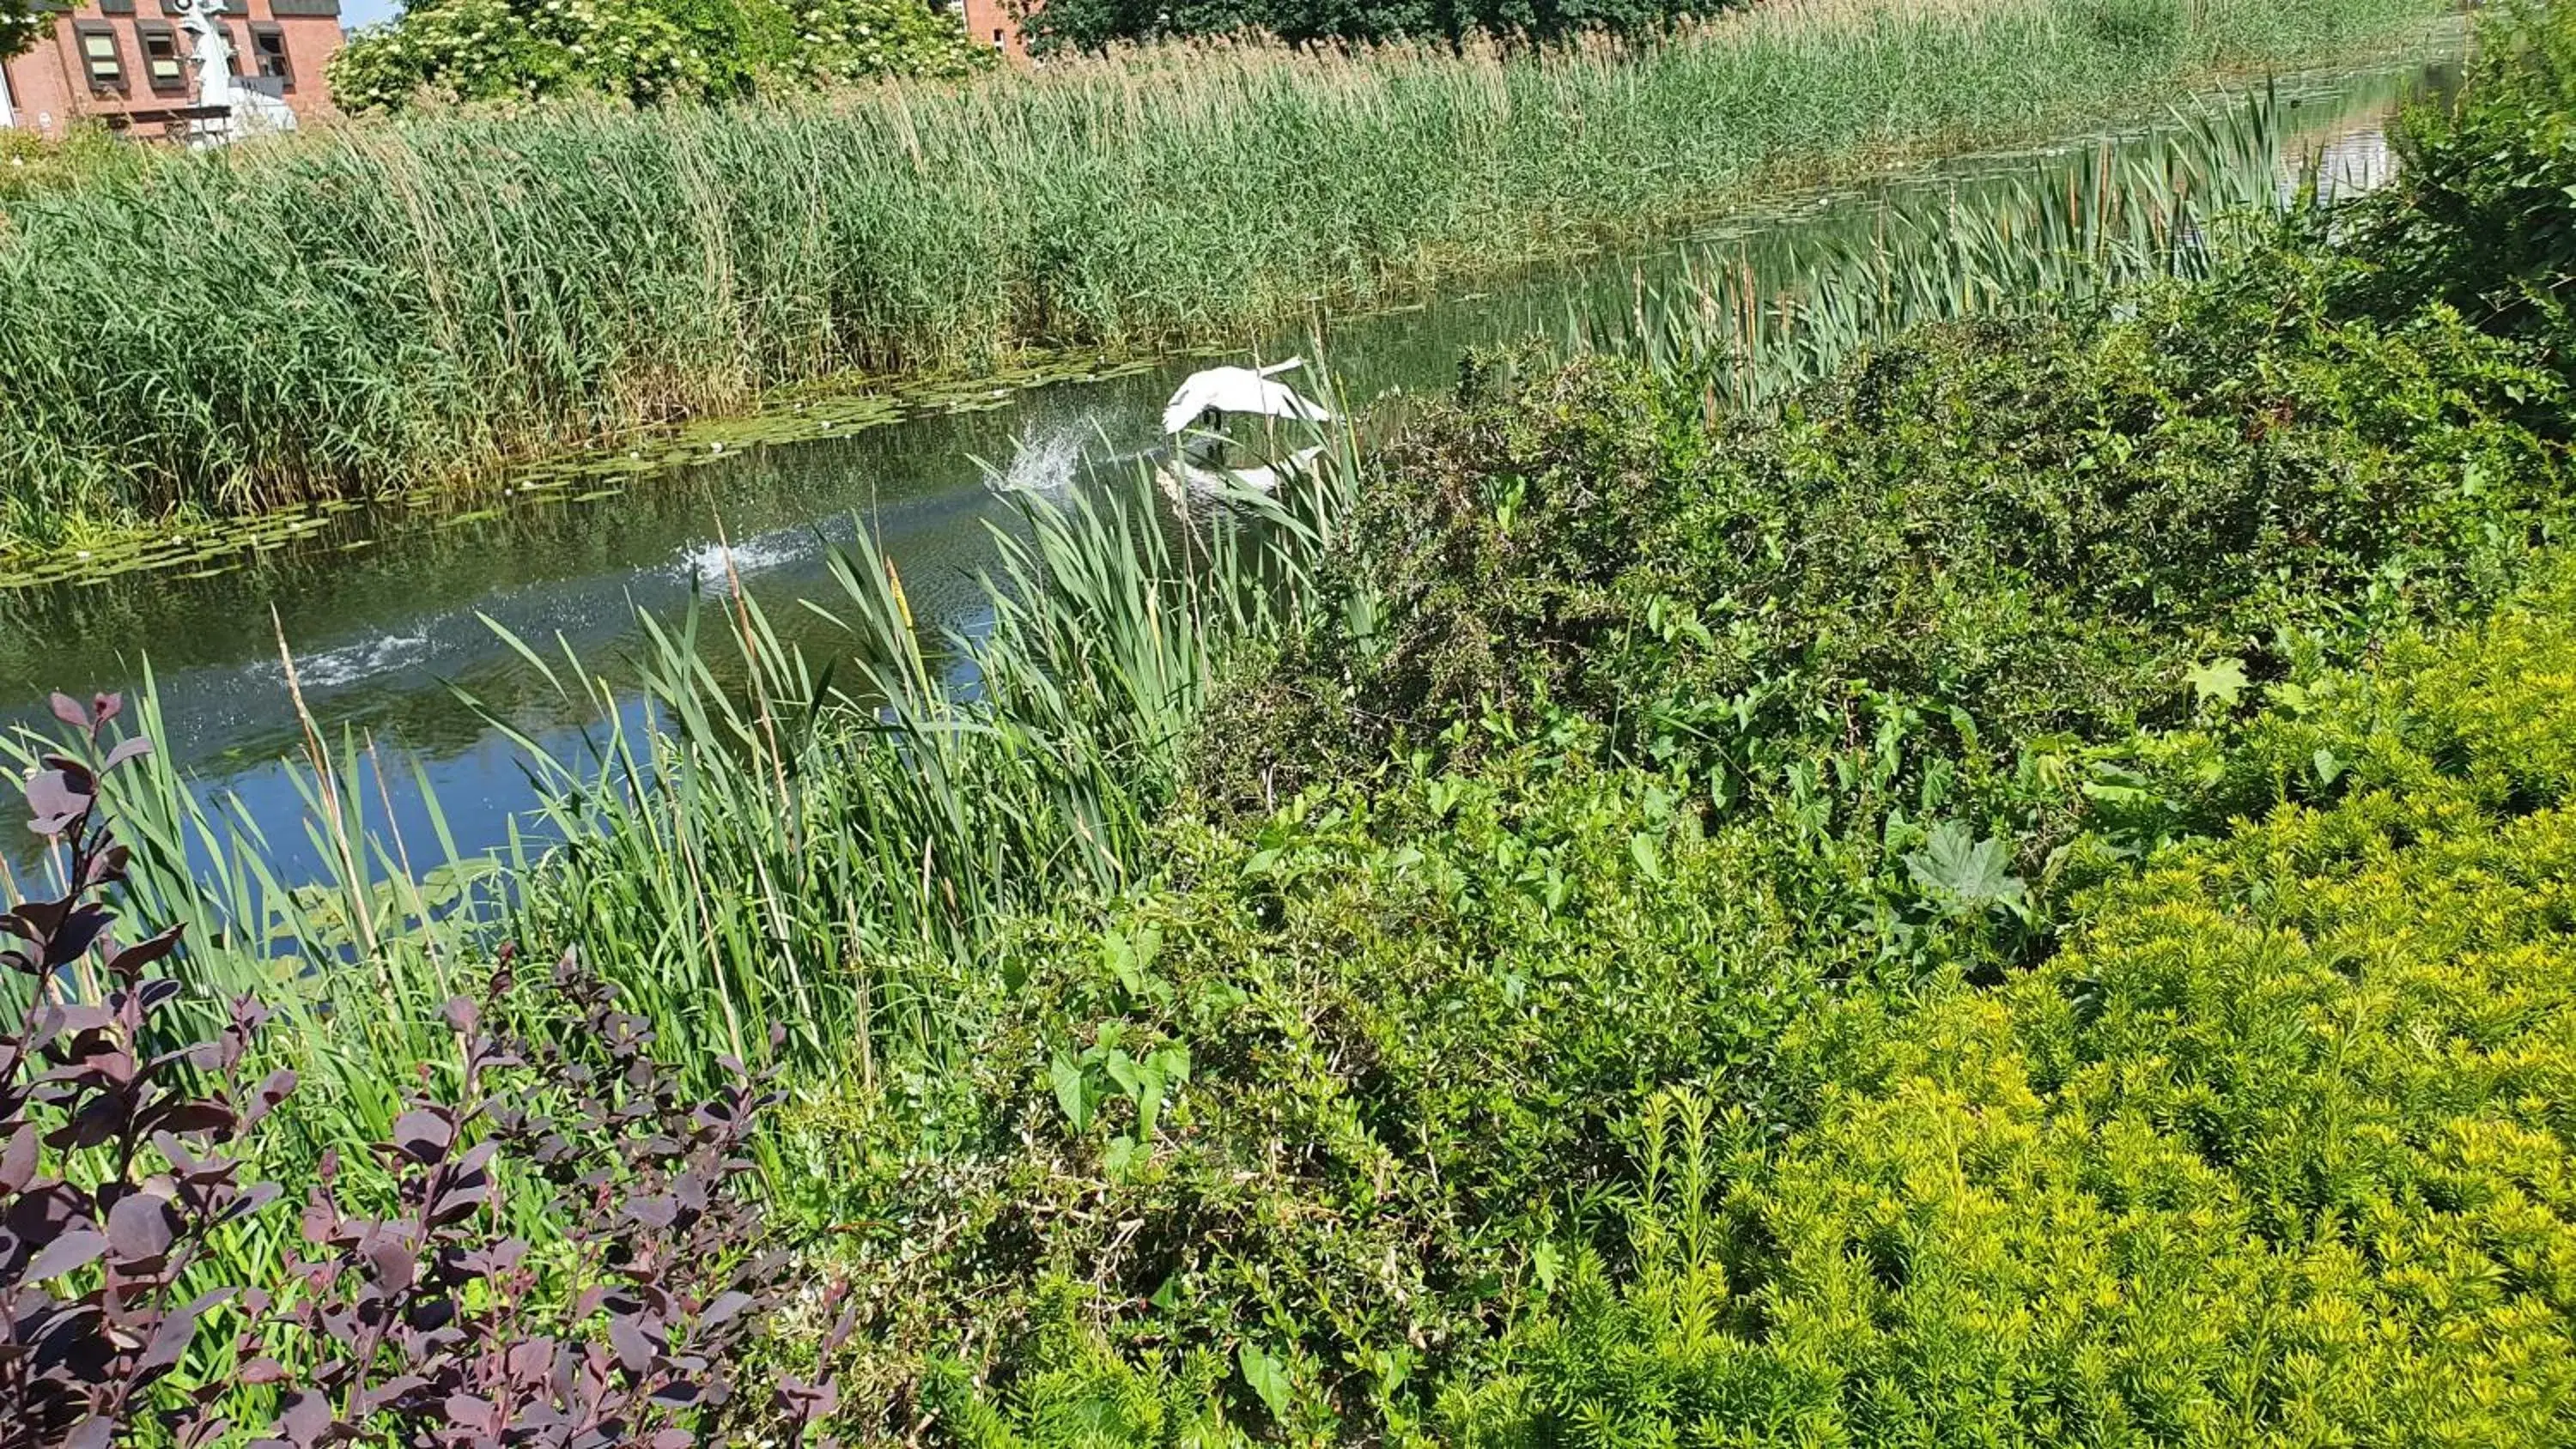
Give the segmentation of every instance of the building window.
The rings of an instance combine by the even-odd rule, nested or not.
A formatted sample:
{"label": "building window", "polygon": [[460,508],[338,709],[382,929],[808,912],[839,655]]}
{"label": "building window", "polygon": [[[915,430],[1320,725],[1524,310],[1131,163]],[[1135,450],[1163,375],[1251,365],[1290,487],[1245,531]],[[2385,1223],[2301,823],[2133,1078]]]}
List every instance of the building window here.
{"label": "building window", "polygon": [[135,13],[135,0],[100,0],[99,7],[102,14],[113,15],[130,15]]}
{"label": "building window", "polygon": [[113,31],[103,24],[75,26],[75,32],[84,67],[91,89],[98,93],[122,92],[127,85],[119,48]]}
{"label": "building window", "polygon": [[252,73],[260,77],[277,79],[285,89],[293,89],[292,72],[286,46],[286,37],[282,27],[273,24],[255,23],[250,26],[252,53],[255,63]]}
{"label": "building window", "polygon": [[996,50],[1003,50],[1006,46],[1005,31],[999,27],[992,31],[992,44]]}
{"label": "building window", "polygon": [[147,83],[157,92],[180,92],[187,89],[187,70],[179,46],[177,34],[171,26],[163,22],[141,21],[136,26]]}

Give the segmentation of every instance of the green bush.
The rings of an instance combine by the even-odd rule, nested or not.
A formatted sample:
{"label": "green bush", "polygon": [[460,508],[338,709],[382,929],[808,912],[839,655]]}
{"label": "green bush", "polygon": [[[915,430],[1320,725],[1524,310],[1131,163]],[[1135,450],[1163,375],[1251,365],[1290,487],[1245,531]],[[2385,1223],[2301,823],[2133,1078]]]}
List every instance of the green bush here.
{"label": "green bush", "polygon": [[1198,799],[1154,834],[1163,874],[1099,920],[1071,910],[1028,923],[955,991],[967,1044],[855,1130],[851,1240],[878,1346],[856,1374],[971,1444],[1426,1442],[1544,1444],[2548,1443],[2576,1378],[2566,1107],[2576,1055],[2566,880],[2576,879],[2576,560],[2568,556],[2566,383],[2543,335],[2483,325],[2440,296],[2355,308],[2391,271],[2298,226],[2213,281],[2125,294],[2097,314],[1917,331],[1767,419],[1717,420],[1708,377],[1530,355],[1477,360],[1458,398],[1383,454],[1307,632],[1243,668],[1202,725]]}
{"label": "green bush", "polygon": [[948,18],[918,0],[419,0],[390,22],[357,31],[330,64],[329,79],[335,103],[351,111],[395,111],[425,96],[454,101],[496,101],[590,94],[639,103],[676,99],[737,99],[780,84],[794,86],[893,75],[962,76],[990,59]]}
{"label": "green bush", "polygon": [[[1800,1109],[1795,1078],[1772,1062],[1773,1044],[1833,977],[1869,971],[1871,942],[1811,946],[1775,892],[1804,868],[1763,834],[1703,832],[1700,808],[1662,779],[1586,766],[1580,745],[1560,740],[1521,749],[1472,778],[1395,763],[1377,777],[1290,802],[1255,832],[1170,828],[1166,882],[1103,924],[1059,917],[1035,922],[958,991],[991,1015],[957,1068],[871,1150],[881,1175],[854,1210],[873,1226],[858,1252],[891,1376],[906,1353],[963,1352],[1031,1414],[1069,1382],[1123,1401],[1128,1390],[1100,1387],[1106,1344],[1180,1371],[1190,1347],[1222,1354],[1237,1423],[1400,1425],[1421,1385],[1469,1363],[1535,1272],[1528,1254],[1625,1174],[1629,1106],[1674,1082],[1724,1096],[1754,1136],[1786,1134]],[[1244,1350],[1276,1357],[1298,1392],[1273,1405],[1242,1370]]]}
{"label": "green bush", "polygon": [[[2567,811],[2576,728],[2565,685],[2576,665],[2576,569],[2561,561],[2555,582],[2469,640],[2408,647],[2379,680],[2348,679],[2344,722],[2376,738],[2379,763],[2327,809],[2289,804],[2218,839],[2171,851],[2081,903],[2084,926],[2055,959],[1997,993],[1951,987],[1921,1005],[1866,995],[1835,1005],[1795,1043],[1829,1079],[1817,1121],[1767,1160],[1720,1163],[1737,1184],[1698,1253],[1647,1255],[1634,1283],[1584,1270],[1563,1305],[1522,1329],[1512,1374],[1449,1403],[1459,1440],[1498,1443],[2200,1443],[2535,1444],[2561,1441],[2576,1376],[2576,1193],[2567,1174],[2576,1070],[2576,954],[2567,935],[2576,823]],[[1668,1194],[1639,1206],[1667,1242],[1688,1222]]]}
{"label": "green bush", "polygon": [[2576,12],[2527,0],[2506,0],[2480,19],[2476,58],[2457,97],[2425,101],[2409,111],[2396,135],[2403,163],[2395,186],[2370,202],[2351,246],[2371,267],[2351,290],[2362,305],[2384,316],[2440,298],[2484,330],[2544,341],[2562,369],[2570,365],[2576,326],[2570,323],[2567,293],[2576,283]]}
{"label": "green bush", "polygon": [[[1556,41],[1594,32],[1633,39],[1651,38],[1676,20],[1698,12],[1669,0],[1328,0],[1191,0],[1153,5],[1140,0],[1057,0],[1032,10],[1028,26],[1042,48],[1096,48],[1116,42],[1249,33],[1273,35],[1291,41],[1381,41],[1408,38],[1460,39],[1479,33]],[[1741,0],[1718,0],[1707,12],[1736,8]]]}
{"label": "green bush", "polygon": [[1530,374],[1526,357],[1471,370],[1461,401],[1389,451],[1370,487],[1341,575],[1363,622],[1321,630],[1248,685],[1209,760],[1209,789],[1231,799],[1358,765],[1396,741],[1426,742],[1461,715],[1570,709],[1605,725],[1634,756],[1681,750],[1748,789],[1769,789],[1796,762],[1875,730],[1891,700],[1959,731],[1926,730],[1907,748],[1909,789],[1933,748],[2010,760],[2020,746],[2057,735],[2093,743],[2190,722],[2195,668],[2231,659],[2255,681],[2280,677],[2303,653],[2353,658],[2414,622],[2471,618],[2511,586],[2528,554],[2566,531],[2566,388],[2536,348],[2487,336],[2438,303],[2392,324],[2337,314],[2345,263],[2285,244],[2213,283],[2124,298],[2129,315],[1928,328],[1880,350],[1773,419],[1710,426],[1705,381],[1598,359]]}
{"label": "green bush", "polygon": [[[1157,830],[1158,880],[1103,921],[1072,910],[1031,920],[951,991],[965,1044],[849,1130],[845,1203],[877,1349],[858,1372],[979,1443],[1206,1442],[1234,1434],[1738,1443],[1796,1427],[1825,1441],[2208,1437],[2269,1430],[2290,1390],[2211,1380],[2260,1356],[2236,1325],[2192,1305],[2326,1271],[2227,1254],[2225,1233],[2273,1231],[2294,1164],[2239,1186],[2161,1142],[2174,1111],[2069,1147],[2052,1113],[2075,1068],[2040,1066],[2041,982],[2091,981],[2123,910],[2182,920],[2156,891],[2218,891],[2198,923],[2234,931],[2227,908],[2323,888],[2316,865],[2275,860],[2292,824],[2134,866],[2151,845],[2287,802],[2323,838],[2387,825],[2389,849],[2421,849],[2406,911],[2472,899],[2485,825],[2576,780],[2576,715],[2522,682],[2557,677],[2565,635],[2535,635],[2576,590],[2533,593],[2469,652],[2417,638],[2489,607],[2537,563],[2561,516],[2547,371],[2439,309],[2394,329],[2325,319],[2319,269],[2282,256],[2215,287],[2156,296],[2136,319],[1929,332],[1877,358],[1779,422],[1712,428],[1681,387],[1611,362],[1476,380],[1468,401],[1395,452],[1333,586],[1367,602],[1232,690],[1200,751],[1227,794]],[[2319,1415],[2450,1413],[2455,1362],[2429,1351],[2353,1365]],[[2239,967],[2215,945],[2154,947],[2207,973],[2301,971],[2299,952],[2256,932]],[[2171,1284],[2135,1266],[2199,1225],[2208,1279]],[[1998,1175],[1922,1203],[1950,1140]],[[2163,1184],[2133,1223],[2091,1196],[2122,1173]],[[2055,955],[2072,887],[2100,880],[2075,945]],[[2217,1015],[2212,1041],[2269,1041],[2267,1020]],[[1260,772],[1218,767],[1249,738],[1275,743]],[[2166,1059],[2142,1045],[2122,1091]]]}

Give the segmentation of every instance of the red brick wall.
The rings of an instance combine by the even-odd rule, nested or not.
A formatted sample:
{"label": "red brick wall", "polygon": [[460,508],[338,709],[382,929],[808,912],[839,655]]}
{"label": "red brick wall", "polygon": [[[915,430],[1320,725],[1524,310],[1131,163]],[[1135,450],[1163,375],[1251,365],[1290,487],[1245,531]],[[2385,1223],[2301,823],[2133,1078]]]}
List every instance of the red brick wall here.
{"label": "red brick wall", "polygon": [[995,47],[1008,57],[1024,58],[1026,53],[1017,22],[1004,0],[961,0],[965,26],[970,41],[980,46]]}
{"label": "red brick wall", "polygon": [[[57,136],[78,118],[98,118],[114,124],[154,125],[170,108],[188,105],[192,96],[185,64],[191,41],[160,0],[129,0],[118,14],[104,13],[100,0],[88,0],[57,18],[53,35],[4,65],[15,126]],[[251,27],[274,25],[283,36],[289,70],[285,100],[300,115],[317,115],[329,109],[322,67],[343,43],[336,0],[285,0],[291,14],[275,14],[275,0],[229,0],[223,18],[231,33],[238,71],[247,77],[259,73]],[[102,92],[92,89],[80,49],[81,30],[104,24],[116,42],[125,84],[120,89]],[[182,62],[182,83],[176,91],[155,90],[149,79],[140,26],[169,25]]]}

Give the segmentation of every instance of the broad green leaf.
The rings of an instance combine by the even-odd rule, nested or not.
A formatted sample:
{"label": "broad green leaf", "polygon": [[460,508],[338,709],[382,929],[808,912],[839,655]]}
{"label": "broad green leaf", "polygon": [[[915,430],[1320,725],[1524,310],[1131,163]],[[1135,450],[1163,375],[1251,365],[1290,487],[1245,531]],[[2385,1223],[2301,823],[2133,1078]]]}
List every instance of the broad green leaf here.
{"label": "broad green leaf", "polygon": [[1239,1367],[1247,1383],[1261,1399],[1277,1423],[1285,1424],[1293,1403],[1291,1386],[1286,1367],[1282,1360],[1247,1342],[1240,1346],[1238,1354]]}
{"label": "broad green leaf", "polygon": [[1975,910],[1997,905],[2018,910],[2026,897],[2026,883],[2009,872],[2009,855],[2002,841],[1992,838],[1977,840],[1968,828],[1957,822],[1946,822],[1931,833],[1924,850],[1904,857],[1912,881],[1938,905],[1948,910]]}
{"label": "broad green leaf", "polygon": [[1062,1053],[1057,1053],[1050,1063],[1049,1074],[1055,1097],[1077,1135],[1087,1131],[1091,1120],[1092,1106],[1080,1066]]}
{"label": "broad green leaf", "polygon": [[1645,833],[1637,833],[1630,836],[1629,851],[1641,874],[1651,881],[1663,880],[1663,868],[1659,844],[1653,836]]}
{"label": "broad green leaf", "polygon": [[2239,660],[2228,658],[2193,667],[2186,676],[2200,705],[2231,709],[2238,703],[2249,683],[2242,664]]}

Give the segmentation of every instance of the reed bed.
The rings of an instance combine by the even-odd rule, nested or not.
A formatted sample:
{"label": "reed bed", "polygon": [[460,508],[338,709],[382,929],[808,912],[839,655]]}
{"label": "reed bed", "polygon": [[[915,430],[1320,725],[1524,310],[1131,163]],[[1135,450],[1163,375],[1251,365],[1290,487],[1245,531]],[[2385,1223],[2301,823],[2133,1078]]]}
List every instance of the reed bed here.
{"label": "reed bed", "polygon": [[[2244,242],[2261,240],[2287,209],[2308,210],[2371,179],[2343,168],[2392,166],[2387,139],[2376,131],[2303,143],[2292,134],[2291,108],[2273,87],[2240,102],[2194,107],[2161,146],[2125,152],[2109,144],[2040,162],[1970,201],[1934,195],[1882,210],[1870,234],[1775,250],[1757,263],[1747,250],[1712,247],[1690,255],[1678,278],[1637,296],[1630,310],[1569,317],[1564,338],[1570,347],[1642,357],[1666,377],[1707,389],[1731,411],[1756,411],[1832,375],[1855,351],[1912,326],[1971,318],[2063,310],[2147,281],[2201,279]],[[2366,142],[2370,156],[2350,155],[2351,142]]]}
{"label": "reed bed", "polygon": [[1449,274],[1567,251],[1719,208],[1757,188],[1936,148],[1994,142],[2151,101],[2214,72],[2307,64],[2382,39],[2441,7],[2431,0],[1785,0],[1640,51],[1593,45],[1541,56],[1407,47],[1323,55],[1230,44],[1155,51],[958,86],[906,85],[744,108],[461,113],[323,130],[277,143],[112,169],[0,204],[0,548],[46,548],[94,524],[127,525],[181,511],[211,516],[447,481],[692,413],[739,407],[770,388],[858,371],[984,367],[1035,348],[1142,349],[1287,318],[1320,303],[1368,306]]}
{"label": "reed bed", "polygon": [[[784,642],[766,607],[725,580],[684,616],[646,620],[648,648],[613,677],[551,640],[512,641],[571,708],[604,722],[580,752],[556,757],[521,739],[542,804],[514,846],[488,859],[459,852],[431,796],[429,839],[399,833],[381,782],[404,764],[311,726],[296,770],[318,879],[288,879],[258,825],[150,756],[113,800],[121,836],[134,844],[136,914],[189,927],[187,966],[202,1003],[249,989],[305,1021],[302,1070],[344,1084],[354,1119],[319,1136],[364,1141],[415,1064],[445,1051],[438,1004],[473,985],[504,938],[543,952],[576,942],[663,1035],[785,1067],[791,1087],[844,1101],[941,1060],[964,1036],[953,1005],[1008,921],[1106,900],[1152,877],[1146,828],[1177,794],[1200,707],[1228,668],[1319,616],[1357,626],[1372,605],[1330,569],[1332,545],[1371,464],[1347,429],[1308,486],[1176,513],[1146,480],[1032,504],[985,585],[991,623],[971,637],[925,637],[910,615],[898,566],[861,537],[839,557],[833,596],[793,602],[843,626],[838,647],[804,652]],[[2283,181],[2281,108],[2260,97],[2204,116],[2135,165],[2035,162],[2021,188],[1980,189],[1974,208],[1930,196],[1888,215],[1878,243],[1754,268],[1717,250],[1697,275],[1614,314],[1570,319],[1571,343],[1638,354],[1718,408],[1760,408],[1872,341],[1921,320],[2083,301],[2120,282],[2204,271],[2225,239],[2303,194]],[[158,731],[147,697],[138,728]]]}
{"label": "reed bed", "polygon": [[[333,741],[306,720],[307,746],[293,766],[318,877],[290,878],[275,865],[278,844],[233,801],[206,793],[153,756],[109,788],[119,835],[135,852],[128,910],[139,920],[186,926],[188,1001],[210,1021],[244,991],[282,1012],[299,1072],[328,1086],[329,1115],[304,1118],[305,1149],[356,1145],[386,1131],[403,1085],[451,1055],[440,1006],[484,980],[504,940],[543,954],[574,944],[712,1083],[716,1053],[783,1068],[800,1095],[875,1086],[883,1062],[934,1062],[961,1039],[952,986],[1012,915],[1109,897],[1151,874],[1139,858],[1146,827],[1178,790],[1183,750],[1202,700],[1235,652],[1294,627],[1325,593],[1313,577],[1359,473],[1353,436],[1342,433],[1320,473],[1292,495],[1200,499],[1176,518],[1150,481],[1033,506],[987,582],[992,622],[974,637],[928,636],[913,623],[898,570],[865,535],[836,559],[838,595],[796,602],[844,626],[846,647],[818,659],[784,643],[761,604],[737,589],[718,590],[681,618],[645,620],[651,643],[621,684],[548,641],[511,640],[563,695],[607,721],[578,754],[551,755],[522,739],[542,801],[506,849],[484,857],[459,852],[424,778],[431,838],[406,838],[394,824],[383,780],[403,767],[357,736]],[[27,765],[50,743],[22,738],[7,745]],[[160,729],[148,691],[134,729]]]}

